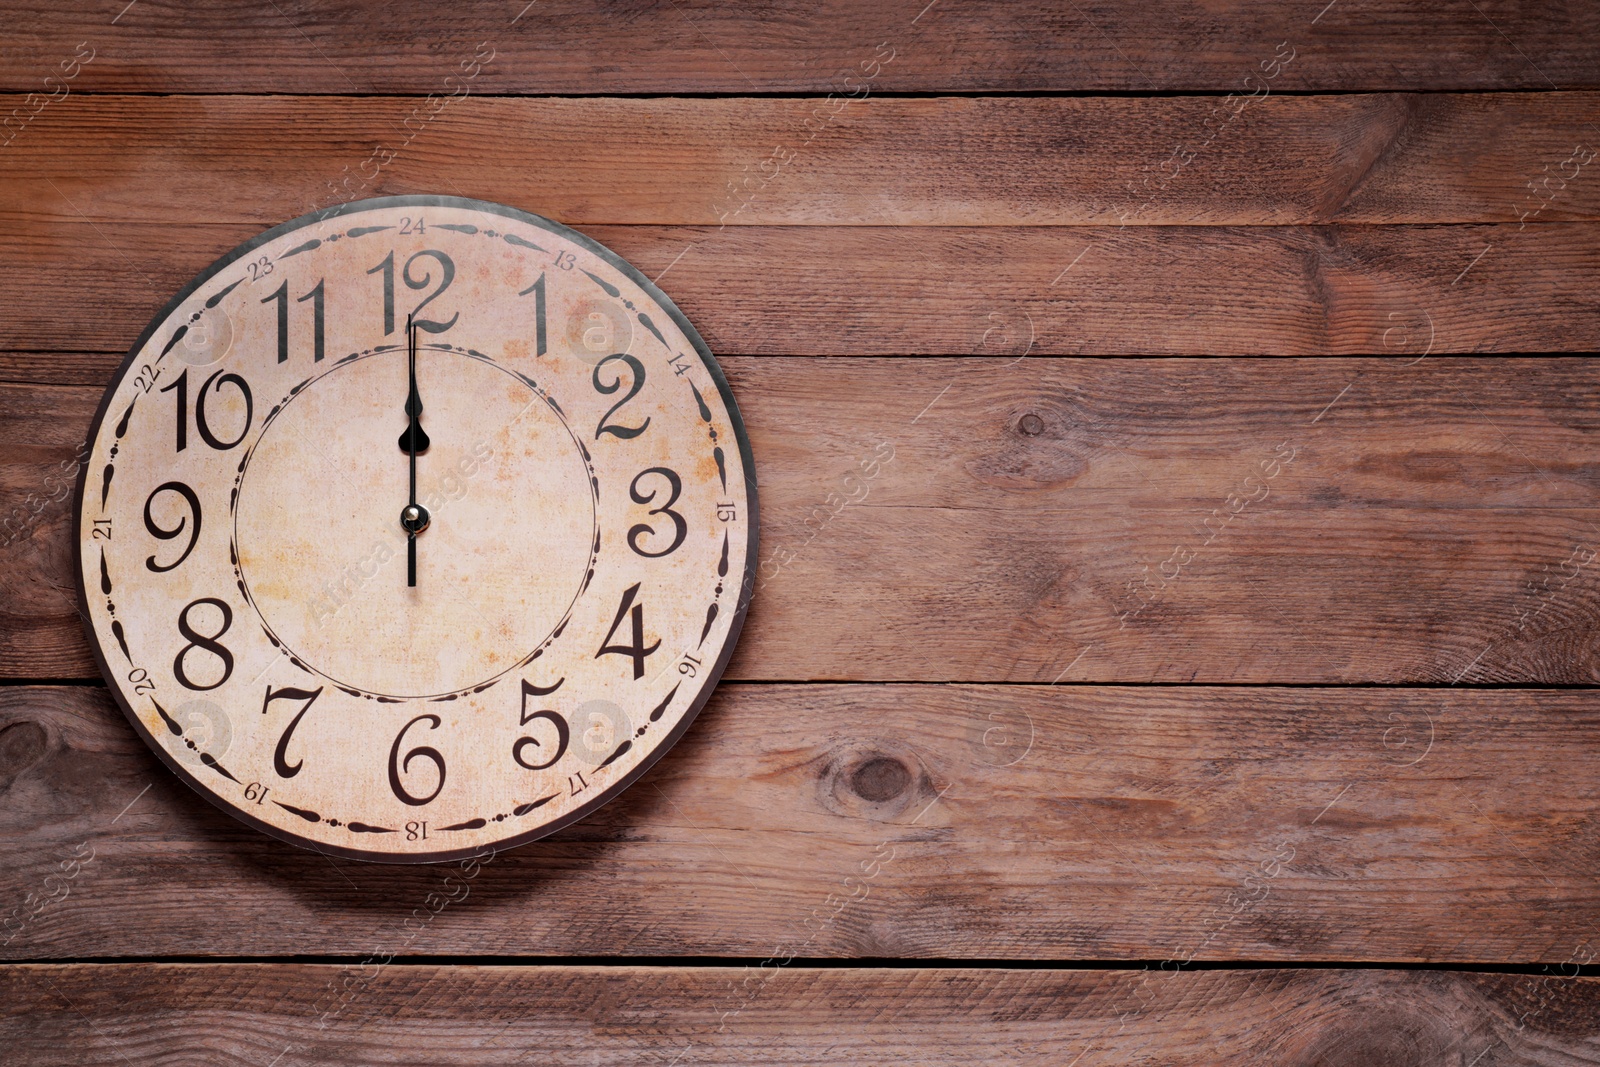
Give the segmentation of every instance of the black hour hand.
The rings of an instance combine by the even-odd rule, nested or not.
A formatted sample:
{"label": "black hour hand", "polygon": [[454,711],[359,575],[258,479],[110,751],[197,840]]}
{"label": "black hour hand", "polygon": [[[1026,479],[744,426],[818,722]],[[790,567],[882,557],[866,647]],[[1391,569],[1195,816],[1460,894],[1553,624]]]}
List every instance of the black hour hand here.
{"label": "black hour hand", "polygon": [[413,380],[411,390],[405,405],[405,411],[409,418],[408,426],[398,439],[398,444],[401,451],[414,455],[427,451],[430,445],[430,440],[420,424],[422,405]]}

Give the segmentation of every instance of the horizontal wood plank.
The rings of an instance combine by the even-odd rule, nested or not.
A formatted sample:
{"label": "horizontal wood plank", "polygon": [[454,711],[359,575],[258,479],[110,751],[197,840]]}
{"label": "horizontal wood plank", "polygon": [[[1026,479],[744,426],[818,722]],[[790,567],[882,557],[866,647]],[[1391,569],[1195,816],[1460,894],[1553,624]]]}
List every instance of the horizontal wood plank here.
{"label": "horizontal wood plank", "polygon": [[[317,97],[70,97],[23,129],[0,157],[0,222],[249,223],[263,227],[350,199],[421,190],[464,194],[520,206],[574,225],[870,225],[874,226],[1215,225],[1593,221],[1600,213],[1599,94],[1454,94],[1433,93],[1227,99],[1221,97],[868,99],[837,104],[818,99],[456,99],[438,109],[420,97],[343,99],[335,109]],[[0,96],[0,114],[22,102]]]}
{"label": "horizontal wood plank", "polygon": [[71,384],[104,386],[122,360],[122,354],[98,352],[0,352],[0,383],[19,383],[53,385]]}
{"label": "horizontal wood plank", "polygon": [[199,798],[154,759],[100,688],[0,688],[0,825],[9,858],[0,876],[5,958],[195,955],[632,955],[1318,961],[1563,962],[1600,935],[1592,872],[1600,839],[1592,815],[1600,790],[1600,704],[1589,691],[1468,691],[1169,687],[791,686],[725,684],[682,741],[644,779],[595,815],[547,839],[469,864],[395,868],[327,859],[250,830]]}
{"label": "horizontal wood plank", "polygon": [[[1461,354],[1600,351],[1600,4],[1393,0],[1296,8],[1265,0],[1131,5],[643,2],[382,6],[368,0],[214,8],[150,0],[93,11],[15,0],[0,45],[0,800],[0,959],[74,963],[0,966],[0,1037],[6,1063],[812,1062],[1530,1063],[1591,1061],[1600,979],[1394,970],[1083,971],[936,965],[950,960],[1589,963],[1595,955],[1600,652],[1600,415],[1594,358],[1461,358]],[[122,350],[187,278],[244,238],[316,206],[405,191],[451,193],[512,203],[579,227],[661,280],[722,358],[750,425],[763,485],[763,557],[748,627],[725,684],[680,745],[615,803],[548,840],[471,863],[388,869],[305,853],[244,828],[188,791],[147,752],[98,684],[40,684],[95,677],[73,604],[66,498],[89,415]],[[765,958],[767,967],[413,966],[406,957],[563,957]],[[95,958],[360,958],[361,964],[96,964]],[[856,956],[934,962],[906,970],[806,966]]]}
{"label": "horizontal wood plank", "polygon": [[815,1064],[912,1063],[934,1067],[989,1062],[1071,1063],[1091,1067],[1140,1061],[1192,1067],[1217,1063],[1298,1065],[1449,1064],[1522,1065],[1589,1062],[1600,1000],[1600,980],[1544,975],[1331,970],[1182,972],[932,969],[909,973],[864,969],[544,966],[535,968],[411,966],[381,968],[316,965],[35,965],[0,969],[0,1029],[15,1067],[70,1062],[84,1067],[222,1062],[337,1065],[714,1064]]}
{"label": "horizontal wood plank", "polygon": [[[1383,360],[889,360],[729,357],[724,362],[752,435],[762,498],[761,564],[749,621],[729,677],[758,680],[890,680],[1289,683],[1591,683],[1600,680],[1600,529],[1593,496],[1600,464],[1600,377],[1594,360],[1405,357]],[[0,386],[0,677],[95,677],[73,598],[69,524],[71,480],[99,387]]]}
{"label": "horizontal wood plank", "polygon": [[[719,355],[1319,355],[1600,351],[1600,222],[1511,225],[1301,227],[587,227],[583,230],[659,281]],[[125,351],[155,313],[201,269],[260,230],[254,226],[79,222],[31,224],[0,234],[0,287],[10,302],[0,324],[0,350]]]}
{"label": "horizontal wood plank", "polygon": [[[394,7],[368,0],[203,7],[160,0],[78,9],[37,0],[8,3],[8,31],[0,56],[7,89],[49,92],[42,80],[73,55],[93,55],[70,84],[82,90],[175,92],[449,93],[472,57],[483,56],[475,83],[492,92],[562,93],[852,91],[863,82],[880,91],[1021,90],[1252,90],[1243,80],[1277,55],[1280,41],[1297,53],[1286,77],[1296,89],[1600,87],[1600,65],[1588,44],[1600,34],[1600,19],[1592,2],[1562,0],[1530,6],[1507,0],[1389,0],[1367,5],[1290,5],[1262,0],[1228,0],[1198,6],[1171,0],[1128,6],[1004,2],[871,4],[856,0],[726,5],[707,2],[591,4],[566,0]],[[880,68],[862,65],[880,55],[894,57]]]}

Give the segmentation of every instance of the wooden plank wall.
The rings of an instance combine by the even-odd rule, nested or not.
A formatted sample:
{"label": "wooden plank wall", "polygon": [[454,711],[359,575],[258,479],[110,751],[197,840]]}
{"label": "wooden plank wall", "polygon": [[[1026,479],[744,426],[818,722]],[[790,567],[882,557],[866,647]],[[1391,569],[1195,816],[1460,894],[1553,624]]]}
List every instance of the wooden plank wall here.
{"label": "wooden plank wall", "polygon": [[[1511,1064],[1596,1062],[1600,774],[1600,442],[1600,53],[1600,3],[1485,0],[810,3],[552,0],[426,5],[334,0],[234,4],[6,1],[0,9],[0,455],[0,1043],[8,1063],[975,1063]],[[408,191],[499,199],[579,227],[660,279],[722,359],[750,427],[764,498],[760,587],[727,682],[683,742],[622,798],[568,831],[465,870],[338,863],[255,834],[196,799],[145,751],[98,683],[72,603],[67,490],[99,391],[154,309],[224,249],[314,206]],[[864,499],[841,503],[843,477],[888,450]]]}

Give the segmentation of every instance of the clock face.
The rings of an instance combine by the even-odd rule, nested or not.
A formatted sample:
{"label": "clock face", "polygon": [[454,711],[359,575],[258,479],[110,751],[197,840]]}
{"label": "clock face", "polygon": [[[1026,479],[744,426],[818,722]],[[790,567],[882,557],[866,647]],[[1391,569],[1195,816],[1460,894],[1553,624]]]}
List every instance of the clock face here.
{"label": "clock face", "polygon": [[450,197],[406,196],[356,202],[289,222],[232,251],[200,275],[147,329],[104,396],[77,497],[76,567],[90,638],[110,688],[147,743],[191,786],[252,826],[329,854],[403,862],[455,859],[539,837],[592,811],[645,771],[685,730],[723,672],[742,623],[756,552],[756,482],[748,443],[728,385],[700,337],[671,302],[617,255],[563,226],[504,206]]}

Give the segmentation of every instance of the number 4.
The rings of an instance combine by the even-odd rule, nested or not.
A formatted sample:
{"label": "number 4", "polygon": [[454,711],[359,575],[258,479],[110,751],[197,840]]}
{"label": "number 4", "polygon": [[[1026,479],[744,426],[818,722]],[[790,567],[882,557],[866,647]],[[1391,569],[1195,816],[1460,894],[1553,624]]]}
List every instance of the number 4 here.
{"label": "number 4", "polygon": [[[630,657],[633,662],[633,677],[636,681],[644,676],[644,659],[660,647],[660,638],[647,648],[644,644],[643,605],[633,603],[642,583],[635,583],[624,592],[614,620],[595,658],[608,654],[616,654]],[[627,645],[609,643],[623,621],[624,617],[631,617],[632,643]]]}

